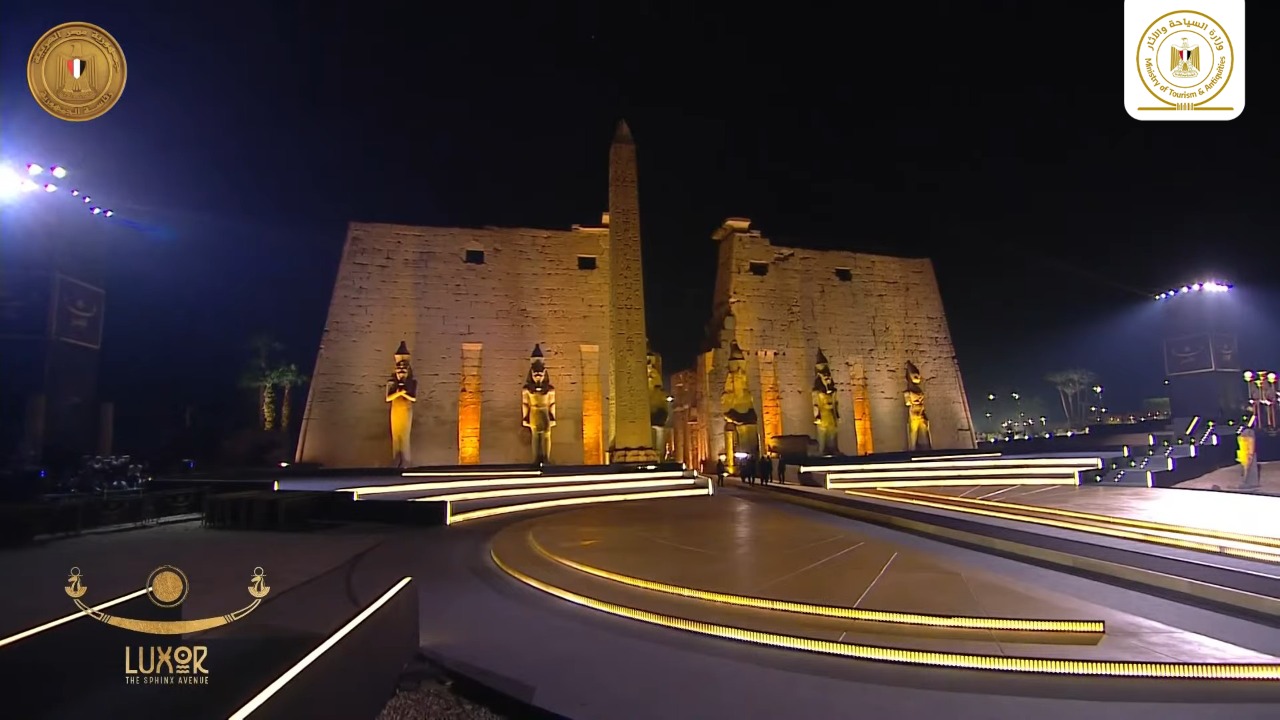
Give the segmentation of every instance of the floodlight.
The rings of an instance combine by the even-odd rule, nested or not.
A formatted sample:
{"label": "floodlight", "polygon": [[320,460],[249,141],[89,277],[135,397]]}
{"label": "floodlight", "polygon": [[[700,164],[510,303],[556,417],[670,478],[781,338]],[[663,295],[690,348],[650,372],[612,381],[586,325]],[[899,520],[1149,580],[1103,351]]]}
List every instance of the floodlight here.
{"label": "floodlight", "polygon": [[57,186],[51,183],[43,185],[44,190],[49,193],[56,192],[58,188]]}
{"label": "floodlight", "polygon": [[29,164],[26,166],[29,175],[33,176],[38,175],[43,172],[43,168],[41,166],[34,164]]}
{"label": "floodlight", "polygon": [[67,173],[66,169],[59,166],[53,166],[50,170],[51,174],[56,178],[60,179],[65,177]]}

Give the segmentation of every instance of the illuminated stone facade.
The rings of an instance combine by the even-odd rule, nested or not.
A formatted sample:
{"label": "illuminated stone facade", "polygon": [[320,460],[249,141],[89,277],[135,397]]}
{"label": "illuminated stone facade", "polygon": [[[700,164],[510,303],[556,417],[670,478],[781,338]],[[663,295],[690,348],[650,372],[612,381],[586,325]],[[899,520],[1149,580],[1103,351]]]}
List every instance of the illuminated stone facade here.
{"label": "illuminated stone facade", "polygon": [[615,429],[624,460],[651,459],[643,288],[641,278],[639,209],[634,144],[624,123],[619,126],[610,155],[609,208],[599,227],[575,227],[571,230],[443,228],[354,223],[349,227],[301,427],[296,460],[333,467],[380,467],[392,463],[387,410],[382,391],[394,366],[392,353],[403,340],[412,354],[418,393],[412,428],[413,465],[524,463],[531,462],[530,430],[522,425],[522,391],[534,346],[539,345],[557,398],[549,459],[554,464],[596,464],[608,461]]}
{"label": "illuminated stone facade", "polygon": [[815,360],[820,349],[829,360],[839,403],[838,445],[846,454],[904,451],[907,442],[906,367],[909,361],[921,369],[933,444],[935,449],[975,447],[971,417],[931,261],[840,251],[821,251],[775,246],[744,219],[730,219],[715,234],[719,256],[710,332],[711,350],[700,355],[691,376],[674,383],[678,418],[697,421],[695,431],[677,428],[683,460],[693,463],[725,452],[724,416],[720,404],[732,342],[737,342],[746,356],[749,388],[761,413],[761,448],[773,447],[774,436],[816,436],[812,400]]}

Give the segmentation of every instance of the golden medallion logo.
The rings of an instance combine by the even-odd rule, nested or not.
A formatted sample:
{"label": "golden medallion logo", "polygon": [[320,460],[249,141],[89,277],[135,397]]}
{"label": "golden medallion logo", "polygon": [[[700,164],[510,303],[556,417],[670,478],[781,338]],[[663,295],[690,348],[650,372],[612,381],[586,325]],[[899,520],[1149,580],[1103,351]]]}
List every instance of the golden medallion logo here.
{"label": "golden medallion logo", "polygon": [[1210,4],[1190,2],[1185,5],[1205,5],[1212,15],[1200,9],[1183,9],[1163,0],[1126,0],[1125,18],[1128,65],[1125,91],[1126,107],[1130,115],[1141,120],[1162,120],[1234,119],[1243,111],[1243,0],[1227,0]]}
{"label": "golden medallion logo", "polygon": [[41,107],[59,119],[75,122],[91,120],[108,112],[119,100],[126,82],[126,64],[124,55],[115,39],[102,28],[88,23],[73,22],[60,25],[48,31],[35,45],[30,54],[27,67],[28,84],[34,98]]}
{"label": "golden medallion logo", "polygon": [[[260,567],[255,568],[247,590],[252,599],[250,604],[226,615],[190,620],[150,620],[112,616],[91,607],[80,599],[89,591],[79,567],[72,567],[64,591],[87,616],[109,625],[138,633],[161,635],[179,635],[204,631],[232,623],[246,616],[259,606],[271,589],[267,584],[264,570]],[[125,677],[128,684],[208,684],[208,671],[205,665],[208,654],[207,645],[141,645],[125,647]],[[148,599],[158,607],[168,609],[179,607],[187,598],[191,587],[186,576],[178,567],[164,565],[153,571],[148,578],[145,588]]]}

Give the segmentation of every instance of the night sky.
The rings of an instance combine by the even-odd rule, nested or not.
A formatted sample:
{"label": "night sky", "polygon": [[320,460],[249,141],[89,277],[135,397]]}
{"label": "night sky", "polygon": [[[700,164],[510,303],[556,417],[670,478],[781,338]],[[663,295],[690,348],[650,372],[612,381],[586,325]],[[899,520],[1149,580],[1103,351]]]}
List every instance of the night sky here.
{"label": "night sky", "polygon": [[[638,142],[649,333],[671,369],[687,365],[699,348],[714,277],[713,231],[726,216],[745,216],[775,242],[933,257],[969,391],[1017,389],[1057,400],[1040,378],[1050,370],[1083,365],[1101,374],[1115,405],[1132,405],[1160,391],[1160,357],[1148,323],[1152,292],[1215,275],[1235,283],[1264,335],[1274,330],[1264,283],[1274,267],[1280,151],[1274,97],[1253,83],[1244,115],[1232,122],[1136,122],[1122,109],[1121,2],[1073,30],[1053,3],[1001,2],[863,4],[836,17],[738,4],[732,14],[695,9],[697,3],[592,3],[570,12],[568,3],[523,4],[521,11],[486,3],[108,2],[7,3],[0,24],[0,155],[10,162],[62,163],[124,221],[89,224],[85,241],[110,245],[102,391],[139,416],[226,397],[247,359],[246,340],[257,331],[273,332],[307,370],[313,362],[347,221],[563,228],[597,221],[607,202],[607,148],[617,118],[626,117]],[[74,19],[100,24],[120,41],[128,61],[128,83],[118,106],[94,122],[67,123],[48,116],[30,97],[23,68],[32,44],[50,27]],[[6,246],[38,240],[16,229],[78,208],[41,195],[3,208]],[[1266,364],[1277,356],[1250,337],[1242,342],[1246,362]],[[1065,42],[1079,40],[1082,55],[1064,54]]]}

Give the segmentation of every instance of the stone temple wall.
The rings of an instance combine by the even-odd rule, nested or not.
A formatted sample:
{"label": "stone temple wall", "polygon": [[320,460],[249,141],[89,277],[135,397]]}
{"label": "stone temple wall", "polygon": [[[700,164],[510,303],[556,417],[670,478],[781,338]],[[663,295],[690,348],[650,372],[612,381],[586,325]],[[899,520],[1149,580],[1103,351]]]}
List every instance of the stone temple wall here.
{"label": "stone temple wall", "polygon": [[402,340],[407,343],[419,388],[412,433],[412,465],[528,462],[531,458],[528,430],[521,426],[521,391],[535,343],[540,344],[557,398],[557,423],[552,436],[552,462],[570,464],[603,462],[607,431],[609,334],[608,228],[568,230],[434,228],[354,223],[349,227],[302,423],[296,460],[334,467],[380,467],[391,463],[389,412],[383,391],[393,369],[393,353]]}
{"label": "stone temple wall", "polygon": [[[906,362],[913,362],[922,373],[933,446],[938,449],[974,447],[972,421],[931,261],[840,251],[819,251],[776,246],[742,220],[730,220],[717,234],[719,263],[712,322],[713,349],[698,362],[708,387],[702,414],[711,429],[724,427],[719,405],[731,340],[736,340],[746,355],[750,388],[761,423],[761,435],[815,435],[811,401],[815,360],[819,348],[827,356],[838,391],[840,418],[838,433],[841,454],[904,451],[906,443],[907,413],[904,399]],[[712,431],[707,439],[711,458],[725,451],[723,433]]]}

